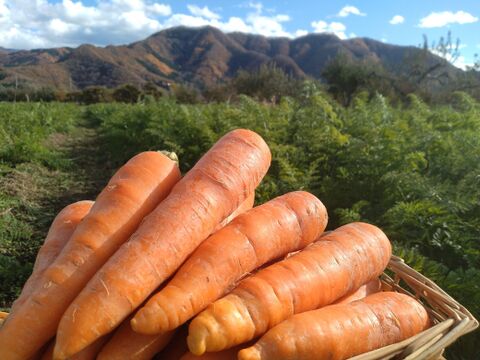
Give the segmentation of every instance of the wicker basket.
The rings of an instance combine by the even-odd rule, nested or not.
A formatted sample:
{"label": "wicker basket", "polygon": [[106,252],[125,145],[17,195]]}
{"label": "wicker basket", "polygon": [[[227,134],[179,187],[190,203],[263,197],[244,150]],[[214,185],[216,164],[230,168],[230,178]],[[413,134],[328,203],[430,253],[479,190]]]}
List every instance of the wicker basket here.
{"label": "wicker basket", "polygon": [[403,259],[393,255],[387,268],[393,273],[393,278],[386,273],[381,276],[382,283],[385,290],[401,292],[416,298],[422,301],[434,322],[434,326],[423,332],[401,342],[378,349],[352,358],[349,360],[405,359],[412,360],[443,359],[442,355],[445,348],[453,343],[461,336],[476,329],[479,325],[477,320],[471,315],[469,311],[456,301],[433,282],[404,263]]}
{"label": "wicker basket", "polygon": [[[425,305],[434,322],[434,326],[423,332],[401,342],[378,349],[349,359],[351,360],[406,359],[404,360],[442,359],[442,354],[445,348],[454,342],[461,336],[478,328],[478,321],[461,305],[430,280],[405,264],[403,260],[396,256],[392,256],[387,269],[393,273],[393,278],[386,273],[381,276],[382,284],[384,290],[401,292],[421,300]],[[0,312],[0,326],[7,313]]]}

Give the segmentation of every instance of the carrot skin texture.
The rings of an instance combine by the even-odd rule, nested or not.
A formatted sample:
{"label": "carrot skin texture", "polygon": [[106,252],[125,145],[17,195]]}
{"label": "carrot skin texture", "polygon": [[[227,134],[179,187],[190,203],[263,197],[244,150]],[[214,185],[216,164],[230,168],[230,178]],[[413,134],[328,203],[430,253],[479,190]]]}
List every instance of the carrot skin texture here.
{"label": "carrot skin texture", "polygon": [[156,354],[162,350],[169,343],[176,331],[174,330],[164,333],[156,335],[145,335],[134,332],[130,326],[128,319],[123,322],[103,348],[98,355],[97,360],[122,360],[126,359],[133,360],[150,360]]}
{"label": "carrot skin texture", "polygon": [[240,350],[247,348],[254,345],[257,339],[225,350],[217,352],[209,352],[199,356],[194,355],[190,352],[186,352],[179,360],[237,360],[237,355]]}
{"label": "carrot skin texture", "polygon": [[332,303],[333,304],[347,304],[352,302],[358,300],[362,299],[370,295],[381,291],[381,281],[377,278],[363,285],[352,293],[348,294]]}
{"label": "carrot skin texture", "polygon": [[131,321],[132,327],[136,332],[147,334],[161,333],[176,328],[204,309],[208,305],[226,293],[238,280],[267,262],[282,257],[288,253],[303,248],[315,240],[323,231],[327,224],[327,212],[321,201],[308,192],[296,191],[280,196],[237,217],[229,224],[206,239],[195,251],[177,272],[171,281],[159,292],[150,298],[145,306],[140,309]]}
{"label": "carrot skin texture", "polygon": [[271,155],[267,145],[259,135],[249,130],[237,129],[221,138],[175,186],[169,195],[143,222],[127,243],[122,246],[97,273],[69,307],[59,325],[54,359],[62,360],[86,346],[100,336],[109,332],[118,325],[177,269],[199,244],[211,234],[216,226],[236,209],[254,191],[269,168]]}
{"label": "carrot skin texture", "polygon": [[71,302],[95,273],[119,247],[124,242],[129,238],[145,216],[153,210],[157,204],[165,198],[173,186],[180,178],[180,172],[176,163],[158,152],[144,152],[135,156],[119,169],[99,195],[89,213],[77,227],[70,239],[52,265],[45,270],[38,281],[35,293],[27,300],[0,330],[0,359],[5,360],[20,360],[30,357],[55,335],[61,317]]}
{"label": "carrot skin texture", "polygon": [[245,201],[241,203],[239,207],[220,223],[214,230],[214,232],[218,231],[219,230],[228,224],[234,219],[238,216],[249,210],[253,207],[255,199],[255,193],[252,193]]}
{"label": "carrot skin texture", "polygon": [[269,330],[254,346],[240,351],[238,355],[238,360],[311,360],[313,354],[319,359],[343,360],[385,346],[404,340],[430,327],[430,320],[424,307],[417,301],[409,296],[393,292],[380,292],[348,304],[341,304],[328,306],[323,308],[295,315]]}
{"label": "carrot skin texture", "polygon": [[385,234],[377,227],[364,223],[353,223],[341,227],[323,237],[303,250],[284,260],[265,268],[240,282],[236,288],[227,295],[211,304],[191,321],[187,341],[190,351],[197,356],[206,352],[219,351],[245,342],[263,334],[270,328],[297,313],[315,309],[327,305],[358,288],[363,284],[379,276],[385,268],[391,256],[391,245]]}
{"label": "carrot skin texture", "polygon": [[38,252],[31,276],[27,280],[20,295],[12,305],[11,312],[14,313],[19,306],[24,303],[33,292],[37,282],[44,270],[54,261],[68,241],[79,223],[87,215],[94,203],[93,201],[86,200],[73,203],[62,209],[55,218],[52,223],[43,244],[40,248]]}
{"label": "carrot skin texture", "polygon": [[[98,354],[108,339],[108,335],[104,337],[100,338],[96,341],[78,353],[69,358],[69,360],[95,360]],[[53,340],[48,346],[41,358],[41,360],[53,360],[53,354],[55,342]]]}
{"label": "carrot skin texture", "polygon": [[244,346],[239,346],[232,348],[228,349],[218,352],[212,352],[206,353],[200,356],[195,355],[190,352],[188,352],[181,357],[180,360],[237,360],[237,355],[240,350],[244,348]]}

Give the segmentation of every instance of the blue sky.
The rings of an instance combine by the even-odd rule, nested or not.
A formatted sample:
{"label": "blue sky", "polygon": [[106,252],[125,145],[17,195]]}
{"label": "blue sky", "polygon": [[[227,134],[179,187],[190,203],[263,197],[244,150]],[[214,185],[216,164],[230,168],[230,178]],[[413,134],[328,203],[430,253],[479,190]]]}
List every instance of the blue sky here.
{"label": "blue sky", "polygon": [[153,33],[175,25],[200,26],[210,24],[226,32],[239,31],[255,33],[270,36],[286,36],[294,38],[311,32],[331,32],[342,38],[368,37],[395,44],[408,45],[419,45],[422,41],[422,35],[426,34],[431,41],[438,39],[450,30],[454,38],[461,39],[461,57],[456,64],[460,67],[472,62],[475,53],[480,53],[480,0],[447,1],[443,0],[361,1],[307,1],[303,0],[289,1],[228,1],[208,0],[176,1],[134,0],[0,0],[0,46],[11,48],[29,48],[67,46],[77,46],[83,43],[91,43],[102,46],[110,44],[123,44],[142,39]]}

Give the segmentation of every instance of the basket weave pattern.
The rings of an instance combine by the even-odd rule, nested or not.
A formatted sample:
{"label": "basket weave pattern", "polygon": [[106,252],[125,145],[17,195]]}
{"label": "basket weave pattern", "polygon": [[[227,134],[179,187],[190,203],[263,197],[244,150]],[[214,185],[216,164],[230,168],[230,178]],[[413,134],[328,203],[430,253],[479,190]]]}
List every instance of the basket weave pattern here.
{"label": "basket weave pattern", "polygon": [[[410,267],[400,257],[392,256],[387,269],[393,272],[393,277],[385,273],[381,277],[384,290],[400,292],[420,300],[425,306],[433,321],[433,326],[425,331],[401,342],[394,344],[351,358],[350,360],[376,360],[383,359],[426,360],[442,358],[442,354],[445,348],[453,343],[461,336],[476,329],[479,324],[469,311],[456,301],[432,281]],[[407,290],[407,286],[412,290]]]}

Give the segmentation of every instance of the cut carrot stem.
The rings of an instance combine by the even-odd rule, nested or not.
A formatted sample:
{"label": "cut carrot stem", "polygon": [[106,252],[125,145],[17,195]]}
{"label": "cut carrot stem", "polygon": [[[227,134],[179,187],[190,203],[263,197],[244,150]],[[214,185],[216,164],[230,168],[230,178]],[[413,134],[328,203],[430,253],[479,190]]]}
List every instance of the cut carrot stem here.
{"label": "cut carrot stem", "polygon": [[381,274],[387,265],[391,255],[391,245],[385,234],[377,227],[364,223],[353,223],[341,227],[323,237],[318,241],[290,257],[272,265],[245,279],[229,294],[211,304],[191,321],[187,340],[190,351],[199,356],[205,352],[219,351],[243,343],[263,334],[270,328],[294,314],[315,309],[329,304],[353,291]]}
{"label": "cut carrot stem", "polygon": [[97,338],[108,333],[117,326],[177,269],[195,249],[198,245],[210,235],[218,224],[231,214],[254,191],[269,168],[271,155],[267,145],[259,135],[251,131],[242,129],[232,131],[220,139],[198,162],[172,190],[170,194],[143,222],[127,243],[122,246],[97,273],[69,307],[65,313],[58,327],[56,347],[54,352],[56,360],[63,360],[87,346]]}
{"label": "cut carrot stem", "polygon": [[137,312],[131,323],[134,330],[146,334],[157,334],[176,328],[188,320],[224,294],[241,278],[267,262],[284,256],[289,252],[301,249],[315,240],[323,231],[327,224],[327,212],[321,201],[308,192],[298,191],[280,196],[237,217],[229,224],[212,235],[201,244],[177,272],[173,278],[160,292],[156,294]]}
{"label": "cut carrot stem", "polygon": [[[60,319],[69,305],[97,271],[110,257],[132,234],[146,215],[152,211],[168,194],[174,185],[180,178],[180,172],[176,163],[160,153],[151,151],[142,153],[134,157],[121,167],[102,191],[88,214],[77,227],[70,239],[52,265],[46,269],[38,280],[35,291],[9,319],[0,330],[0,360],[23,360],[32,356],[51,338],[55,335]],[[93,313],[104,312],[102,308],[87,309]],[[78,349],[68,355],[73,355],[82,349]]]}
{"label": "cut carrot stem", "polygon": [[417,301],[411,297],[403,294],[392,292],[381,292],[348,304],[331,305],[323,308],[298,314],[279,324],[270,330],[253,346],[240,351],[238,355],[238,360],[311,360],[313,353],[315,359],[343,360],[354,356],[404,340],[428,328],[430,324],[428,315],[424,307]]}

